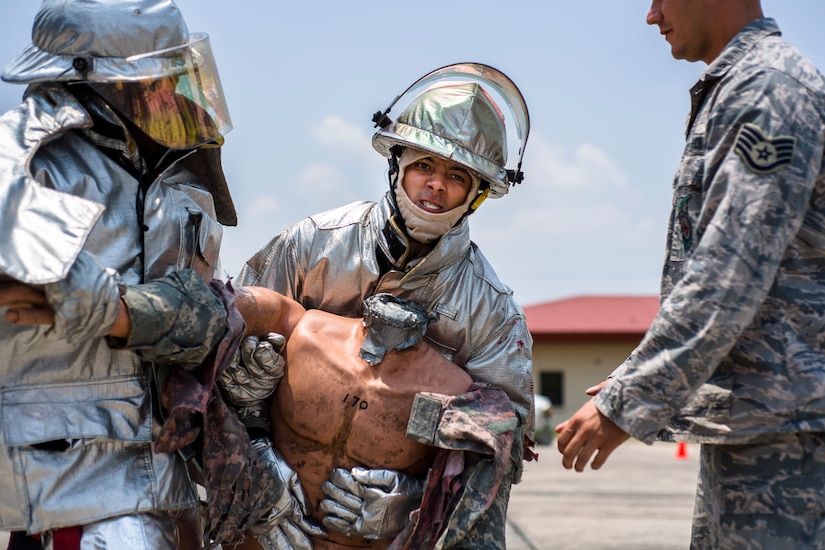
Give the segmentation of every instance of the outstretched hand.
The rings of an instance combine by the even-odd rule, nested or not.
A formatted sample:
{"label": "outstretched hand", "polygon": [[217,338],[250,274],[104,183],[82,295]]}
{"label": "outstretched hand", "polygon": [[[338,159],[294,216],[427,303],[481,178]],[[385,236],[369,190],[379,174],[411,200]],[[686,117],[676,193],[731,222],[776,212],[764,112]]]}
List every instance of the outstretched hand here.
{"label": "outstretched hand", "polygon": [[567,470],[575,467],[575,471],[582,472],[595,451],[596,453],[591,465],[592,469],[599,469],[606,461],[609,456],[616,448],[627,440],[630,436],[599,411],[592,400],[584,404],[571,418],[556,426],[558,449],[563,456],[562,463]]}

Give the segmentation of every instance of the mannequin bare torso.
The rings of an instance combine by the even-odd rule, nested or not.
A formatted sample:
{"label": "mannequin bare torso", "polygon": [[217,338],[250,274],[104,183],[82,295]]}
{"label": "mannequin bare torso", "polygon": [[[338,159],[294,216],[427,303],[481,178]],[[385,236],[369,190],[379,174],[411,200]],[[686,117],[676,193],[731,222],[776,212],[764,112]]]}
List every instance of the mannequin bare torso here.
{"label": "mannequin bare torso", "polygon": [[[468,374],[422,342],[411,348],[388,353],[379,364],[371,366],[358,355],[366,330],[359,319],[349,319],[314,310],[307,312],[293,331],[286,348],[287,369],[273,400],[271,419],[275,446],[296,470],[313,509],[313,516],[320,520],[322,516],[318,506],[325,496],[320,487],[334,467],[349,468],[356,466],[392,469],[415,475],[425,472],[432,460],[435,449],[406,438],[406,428],[415,395],[424,390],[452,395],[465,392],[472,382]],[[347,537],[330,531],[330,541],[314,541],[315,548],[342,548],[354,546],[385,547],[378,541],[368,542],[358,537]]]}
{"label": "mannequin bare torso", "polygon": [[[423,474],[431,464],[436,449],[406,438],[406,430],[415,394],[426,391],[449,395],[464,393],[473,382],[465,371],[439,354],[423,341],[407,349],[390,351],[373,367],[359,355],[368,330],[359,319],[346,318],[316,310],[302,311],[282,317],[291,319],[288,325],[277,327],[288,337],[285,355],[287,368],[273,398],[270,415],[274,445],[296,472],[312,507],[312,515],[320,522],[323,515],[318,505],[325,497],[320,485],[328,480],[332,469],[337,467],[349,469],[355,466],[392,469],[415,475]],[[325,550],[366,547],[386,548],[391,540],[370,541],[329,531],[329,540],[313,539],[313,549]]]}

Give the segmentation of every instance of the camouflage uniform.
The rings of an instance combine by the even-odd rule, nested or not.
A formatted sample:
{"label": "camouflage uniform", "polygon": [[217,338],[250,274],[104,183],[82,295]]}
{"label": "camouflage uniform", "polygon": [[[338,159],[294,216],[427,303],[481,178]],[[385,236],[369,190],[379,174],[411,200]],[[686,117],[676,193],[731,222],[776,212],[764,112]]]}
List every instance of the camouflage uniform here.
{"label": "camouflage uniform", "polygon": [[389,550],[506,549],[503,526],[506,522],[506,506],[512,481],[508,477],[508,464],[514,440],[519,441],[518,422],[510,400],[503,391],[485,384],[473,384],[463,395],[449,396],[424,392],[416,396],[407,430],[407,436],[422,443],[439,447],[439,451],[429,472],[425,492],[420,509],[414,513],[414,519],[394,541]]}
{"label": "camouflage uniform", "polygon": [[260,460],[240,419],[227,407],[214,382],[239,348],[245,325],[236,306],[232,287],[217,280],[206,283],[193,270],[182,270],[148,283],[128,287],[122,297],[130,313],[131,333],[127,341],[112,343],[126,345],[158,367],[164,367],[161,401],[167,412],[165,420],[154,441],[155,451],[165,453],[183,451],[185,455],[198,455],[204,485],[208,498],[205,521],[212,548],[222,545],[232,547],[245,541],[248,529],[272,507],[271,496],[277,489],[275,480]]}
{"label": "camouflage uniform", "polygon": [[[761,448],[775,467],[753,472],[747,484],[760,480],[780,492],[799,481],[776,475],[792,457],[789,444],[803,431],[821,446],[825,429],[825,179],[825,80],[812,64],[782,39],[775,21],[763,18],[745,27],[709,66],[691,91],[692,109],[687,123],[686,146],[674,183],[674,198],[663,277],[661,309],[647,334],[624,366],[596,398],[596,407],[625,431],[649,444],[657,438],[726,446],[705,449],[702,487],[718,486],[724,478],[748,476],[746,456]],[[734,506],[743,515],[763,513],[765,508],[740,506],[723,494],[699,492],[699,516],[704,506]],[[724,454],[743,455],[723,470],[715,466]],[[742,547],[738,540],[717,540],[712,547]],[[807,510],[821,521],[821,506]],[[820,465],[817,475],[825,476],[822,460],[813,461]],[[700,502],[713,497],[725,502]]]}

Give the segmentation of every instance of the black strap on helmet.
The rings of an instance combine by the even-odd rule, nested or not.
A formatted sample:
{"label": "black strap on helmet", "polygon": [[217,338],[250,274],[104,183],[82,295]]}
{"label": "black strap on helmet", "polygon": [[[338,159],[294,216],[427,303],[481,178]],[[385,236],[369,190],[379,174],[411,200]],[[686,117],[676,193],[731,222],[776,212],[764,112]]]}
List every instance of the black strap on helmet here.
{"label": "black strap on helmet", "polygon": [[391,118],[387,116],[389,109],[382,111],[378,111],[373,115],[372,120],[375,124],[374,123],[374,127],[378,128],[379,127],[383,129],[393,122]]}
{"label": "black strap on helmet", "polygon": [[522,182],[524,178],[524,173],[520,169],[521,165],[521,161],[520,159],[518,167],[516,170],[511,169],[507,169],[507,179],[509,183],[513,186]]}

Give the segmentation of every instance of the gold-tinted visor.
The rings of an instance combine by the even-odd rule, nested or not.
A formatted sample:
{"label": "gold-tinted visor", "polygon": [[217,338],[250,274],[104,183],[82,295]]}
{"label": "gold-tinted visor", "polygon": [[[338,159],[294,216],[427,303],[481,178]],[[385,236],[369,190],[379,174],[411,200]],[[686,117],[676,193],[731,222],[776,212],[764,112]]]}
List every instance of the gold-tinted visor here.
{"label": "gold-tinted visor", "polygon": [[214,58],[207,34],[192,33],[188,44],[179,47],[121,59],[109,67],[120,78],[105,80],[90,80],[89,84],[120,113],[156,142],[173,149],[189,149],[217,140],[231,130],[232,126]]}

